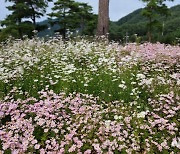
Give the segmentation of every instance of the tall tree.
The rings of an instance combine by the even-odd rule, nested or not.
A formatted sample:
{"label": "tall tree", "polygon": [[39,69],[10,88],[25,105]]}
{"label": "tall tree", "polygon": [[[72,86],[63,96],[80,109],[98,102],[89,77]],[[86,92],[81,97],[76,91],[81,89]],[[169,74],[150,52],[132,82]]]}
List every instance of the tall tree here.
{"label": "tall tree", "polygon": [[76,2],[73,0],[56,0],[58,1],[54,3],[54,7],[52,8],[53,12],[49,14],[50,18],[50,21],[51,25],[59,24],[59,28],[58,32],[63,36],[63,39],[65,39],[68,31],[73,32],[77,31],[75,30],[80,30],[82,34],[84,32],[87,26],[87,24],[89,21],[94,20],[94,16],[92,13],[92,7],[88,5],[85,3]]}
{"label": "tall tree", "polygon": [[48,6],[48,2],[50,2],[53,0],[24,0],[24,1],[28,7],[29,9],[30,17],[33,23],[34,27],[36,27],[36,19],[41,17],[46,13],[46,9]]}
{"label": "tall tree", "polygon": [[76,21],[72,22],[73,18],[73,12],[74,10],[72,9],[77,9],[74,1],[72,0],[58,0],[54,3],[54,7],[52,9],[53,12],[47,15],[51,16],[50,17],[51,23],[52,25],[57,24],[60,26],[59,30],[58,30],[65,40],[66,37],[66,34],[68,29],[72,29],[71,28],[74,23],[76,23]]}
{"label": "tall tree", "polygon": [[92,11],[93,10],[92,7],[93,6],[91,6],[86,3],[79,3],[79,9],[76,13],[78,17],[77,16],[78,26],[81,28],[79,28],[81,36],[82,35],[94,35],[94,32],[96,28],[97,22],[97,15],[93,14]]}
{"label": "tall tree", "polygon": [[[142,1],[146,3],[146,6],[142,12],[142,16],[143,15],[148,18],[149,21],[147,25],[147,32],[148,30],[147,34],[149,42],[153,41],[152,40],[152,31],[154,27],[159,26],[160,22],[157,19],[158,16],[161,15],[166,16],[170,13],[168,12],[169,10],[167,6],[166,6],[164,2],[167,0],[143,0]],[[174,1],[172,0],[168,0],[169,1]]]}
{"label": "tall tree", "polygon": [[18,36],[16,37],[21,38],[22,38],[25,33],[24,34],[25,30],[27,35],[27,33],[30,33],[26,31],[32,30],[32,26],[28,21],[22,20],[25,19],[29,18],[29,10],[28,6],[24,3],[24,0],[8,0],[14,4],[12,6],[8,6],[7,9],[12,12],[11,14],[7,16],[7,18],[3,21],[1,23],[2,26],[6,26],[7,30],[8,28],[9,33],[11,33],[11,31],[17,31]]}
{"label": "tall tree", "polygon": [[97,34],[99,36],[103,35],[107,35],[109,31],[109,0],[99,0],[99,8],[98,19]]}
{"label": "tall tree", "polygon": [[1,25],[7,27],[2,31],[7,35],[11,35],[17,38],[23,38],[23,35],[28,35],[30,38],[33,34],[32,30],[33,31],[37,27],[36,22],[36,18],[39,18],[45,14],[46,8],[48,6],[48,2],[52,0],[5,0],[6,2],[8,1],[12,3],[12,5],[7,7],[7,9],[12,13],[6,17],[8,18],[1,22]]}

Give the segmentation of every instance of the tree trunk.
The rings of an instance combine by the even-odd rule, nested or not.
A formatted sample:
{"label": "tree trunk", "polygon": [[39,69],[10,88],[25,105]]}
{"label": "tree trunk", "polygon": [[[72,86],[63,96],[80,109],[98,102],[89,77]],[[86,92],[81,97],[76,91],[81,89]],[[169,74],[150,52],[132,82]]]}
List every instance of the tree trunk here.
{"label": "tree trunk", "polygon": [[149,24],[148,31],[147,36],[148,34],[148,41],[151,42],[152,40],[152,20],[153,19],[149,18]]}
{"label": "tree trunk", "polygon": [[33,22],[34,28],[35,31],[36,27],[36,13],[34,8],[33,5],[32,1],[30,0],[29,3],[31,7],[32,11],[32,15],[31,18]]}
{"label": "tree trunk", "polygon": [[95,33],[99,36],[105,35],[107,38],[107,36],[109,32],[109,0],[99,0],[99,9],[98,20],[97,33]]}
{"label": "tree trunk", "polygon": [[33,8],[32,19],[34,27],[35,30],[36,28],[36,19],[35,10]]}
{"label": "tree trunk", "polygon": [[23,39],[23,33],[21,27],[22,19],[20,18],[18,18],[18,28],[19,38],[22,39]]}

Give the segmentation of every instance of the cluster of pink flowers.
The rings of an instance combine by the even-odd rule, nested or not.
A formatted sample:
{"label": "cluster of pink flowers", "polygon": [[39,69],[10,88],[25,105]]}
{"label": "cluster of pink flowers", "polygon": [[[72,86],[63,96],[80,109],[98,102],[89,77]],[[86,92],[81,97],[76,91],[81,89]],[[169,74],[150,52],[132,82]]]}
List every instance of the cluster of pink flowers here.
{"label": "cluster of pink flowers", "polygon": [[[24,100],[8,100],[0,102],[0,118],[1,122],[0,127],[0,139],[2,147],[1,151],[2,153],[9,149],[14,154],[39,151],[41,154],[46,153],[82,153],[88,154],[93,153],[111,153],[125,151],[128,153],[137,152],[151,152],[167,150],[169,152],[174,151],[178,151],[180,144],[177,137],[179,132],[179,124],[177,120],[180,107],[179,103],[180,99],[177,95],[176,97],[173,92],[165,95],[161,95],[155,100],[149,99],[149,111],[142,111],[141,113],[134,108],[134,106],[129,106],[128,104],[117,101],[109,103],[102,102],[98,103],[100,100],[92,96],[80,94],[66,96],[63,94],[56,95],[52,90],[48,92],[41,92],[40,100],[36,100],[35,98],[31,98]],[[143,116],[138,116],[139,113]]]}
{"label": "cluster of pink flowers", "polygon": [[173,46],[159,43],[153,44],[149,43],[145,43],[140,45],[134,44],[128,44],[124,49],[130,52],[134,51],[139,53],[139,56],[143,59],[149,60],[164,61],[174,63],[178,61],[179,61],[180,57],[180,47],[178,46]]}

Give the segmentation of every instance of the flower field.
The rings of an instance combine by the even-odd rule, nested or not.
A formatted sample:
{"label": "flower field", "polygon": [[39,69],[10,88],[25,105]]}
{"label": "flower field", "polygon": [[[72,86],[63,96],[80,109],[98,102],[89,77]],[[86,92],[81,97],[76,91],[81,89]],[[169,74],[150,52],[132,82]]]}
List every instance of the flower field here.
{"label": "flower field", "polygon": [[35,153],[46,154],[106,154],[134,153],[151,154],[158,153],[169,154],[178,154],[180,150],[180,135],[179,131],[180,127],[180,47],[161,44],[153,44],[147,43],[139,45],[135,44],[129,44],[122,46],[116,43],[109,43],[105,41],[89,41],[85,39],[64,41],[59,38],[53,38],[47,41],[41,40],[36,38],[29,40],[8,42],[8,43],[0,46],[0,153],[11,154]]}

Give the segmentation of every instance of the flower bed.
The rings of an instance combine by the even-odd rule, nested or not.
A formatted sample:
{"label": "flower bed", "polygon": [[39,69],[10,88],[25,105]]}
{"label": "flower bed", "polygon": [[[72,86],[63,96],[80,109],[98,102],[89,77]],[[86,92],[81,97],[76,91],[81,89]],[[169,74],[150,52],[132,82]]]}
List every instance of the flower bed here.
{"label": "flower bed", "polygon": [[38,40],[36,39],[13,42],[0,47],[0,152],[5,153],[59,153],[120,153],[178,153],[180,146],[179,128],[180,126],[179,116],[180,104],[180,98],[179,94],[180,88],[180,65],[179,61],[180,55],[180,47],[176,46],[169,46],[162,44],[141,44],[143,45],[129,44],[126,46],[121,46],[116,43],[98,42],[90,42],[86,40],[64,42],[56,38],[48,41]]}

